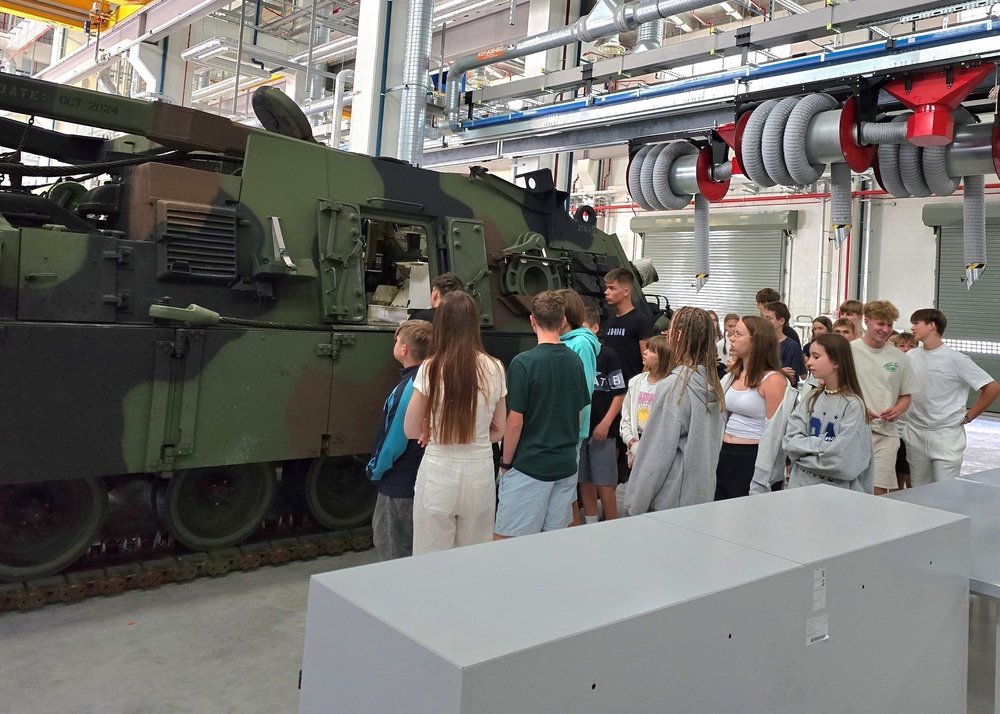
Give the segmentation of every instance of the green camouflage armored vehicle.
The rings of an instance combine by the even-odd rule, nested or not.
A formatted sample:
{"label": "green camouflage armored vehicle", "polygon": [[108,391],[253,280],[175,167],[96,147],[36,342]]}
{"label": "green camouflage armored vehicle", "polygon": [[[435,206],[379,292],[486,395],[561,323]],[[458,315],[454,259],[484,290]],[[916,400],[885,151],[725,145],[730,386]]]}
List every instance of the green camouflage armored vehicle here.
{"label": "green camouflage armored vehicle", "polygon": [[[406,283],[411,274],[458,273],[479,306],[487,349],[505,361],[534,343],[527,316],[531,296],[547,288],[572,287],[597,305],[606,271],[628,263],[616,238],[595,229],[592,209],[570,218],[548,172],[531,174],[526,191],[474,167],[466,174],[442,174],[328,148],[313,141],[306,120],[273,94],[258,96],[264,131],[182,107],[138,101],[0,74],[0,108],[30,117],[26,123],[0,118],[0,144],[70,166],[39,168],[18,164],[20,153],[0,166],[9,183],[0,200],[0,581],[34,578],[62,571],[93,544],[107,514],[108,489],[135,478],[150,484],[158,517],[177,541],[197,551],[230,547],[256,532],[269,509],[279,480],[325,529],[347,528],[369,519],[375,498],[363,469],[382,402],[399,375],[390,350],[400,310],[373,303]],[[70,135],[37,127],[38,116],[129,134],[115,139]],[[24,175],[106,176],[95,189],[67,179],[40,193],[20,189]]]}

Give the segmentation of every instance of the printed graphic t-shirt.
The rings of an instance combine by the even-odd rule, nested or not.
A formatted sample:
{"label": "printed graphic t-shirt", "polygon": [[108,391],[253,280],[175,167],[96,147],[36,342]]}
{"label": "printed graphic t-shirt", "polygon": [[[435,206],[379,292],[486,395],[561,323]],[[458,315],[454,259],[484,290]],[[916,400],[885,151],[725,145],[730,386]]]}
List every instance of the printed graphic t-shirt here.
{"label": "printed graphic t-shirt", "polygon": [[639,435],[643,433],[655,400],[656,394],[655,385],[651,385],[644,383],[639,392],[637,402],[636,430]]}
{"label": "printed graphic t-shirt", "polygon": [[[904,353],[887,343],[880,349],[874,349],[867,346],[861,338],[851,342],[851,347],[856,367],[857,374],[867,408],[876,414],[881,413],[895,405],[900,395],[912,394],[917,387],[910,362]],[[872,432],[888,436],[899,436],[897,424],[874,418],[871,423]]]}
{"label": "printed graphic t-shirt", "polygon": [[[614,397],[626,394],[627,390],[627,383],[623,376],[620,359],[612,349],[602,346],[597,358],[597,370],[592,398],[592,404],[590,424],[590,435],[595,427],[603,420],[607,413]],[[619,433],[621,416],[617,416],[609,429],[609,434],[612,438]]]}
{"label": "printed graphic t-shirt", "polygon": [[621,361],[623,378],[626,384],[636,375],[642,371],[643,365],[639,346],[639,342],[653,336],[654,332],[653,323],[636,308],[621,317],[613,316],[604,320],[601,326],[603,332],[601,336],[603,344],[615,351]]}

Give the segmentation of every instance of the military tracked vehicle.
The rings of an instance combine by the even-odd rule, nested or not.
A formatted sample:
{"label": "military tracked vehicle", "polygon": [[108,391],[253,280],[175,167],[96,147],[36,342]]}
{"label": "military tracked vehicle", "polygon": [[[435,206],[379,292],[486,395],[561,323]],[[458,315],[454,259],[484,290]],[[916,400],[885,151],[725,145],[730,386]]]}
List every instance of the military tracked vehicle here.
{"label": "military tracked vehicle", "polygon": [[[601,275],[628,262],[616,238],[595,228],[592,209],[570,218],[547,170],[529,175],[524,190],[475,167],[465,174],[443,174],[328,148],[314,141],[304,116],[275,89],[254,98],[264,130],[186,108],[150,103],[0,74],[0,109],[25,115],[28,121],[0,119],[0,144],[69,166],[23,166],[19,153],[7,155],[0,172],[9,176],[0,203],[0,580],[23,580],[60,572],[91,548],[107,515],[108,489],[130,480],[143,479],[158,517],[177,541],[196,551],[229,547],[251,536],[268,513],[279,482],[326,529],[348,528],[370,518],[375,496],[363,469],[383,400],[399,375],[390,350],[400,309],[376,304],[399,289],[449,270],[459,275],[479,306],[486,348],[505,361],[534,343],[527,317],[531,296],[545,289],[573,287],[594,305],[601,301]],[[42,117],[125,134],[114,138],[71,135],[38,126]],[[30,174],[60,179],[42,191],[20,188]],[[80,177],[104,177],[88,188]]]}

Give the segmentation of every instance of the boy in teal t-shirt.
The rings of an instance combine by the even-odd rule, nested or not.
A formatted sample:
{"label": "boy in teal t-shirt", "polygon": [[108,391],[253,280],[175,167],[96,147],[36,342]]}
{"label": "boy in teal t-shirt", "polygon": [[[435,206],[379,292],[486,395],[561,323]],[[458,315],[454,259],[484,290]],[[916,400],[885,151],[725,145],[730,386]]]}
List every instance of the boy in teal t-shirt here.
{"label": "boy in teal t-shirt", "polygon": [[508,370],[508,417],[506,425],[495,531],[495,539],[524,535],[567,527],[572,519],[572,503],[576,496],[576,474],[581,412],[590,402],[589,389],[580,358],[560,341],[559,334],[565,320],[565,299],[553,291],[546,291],[536,296],[532,302],[531,323],[538,339],[537,347],[515,357]]}

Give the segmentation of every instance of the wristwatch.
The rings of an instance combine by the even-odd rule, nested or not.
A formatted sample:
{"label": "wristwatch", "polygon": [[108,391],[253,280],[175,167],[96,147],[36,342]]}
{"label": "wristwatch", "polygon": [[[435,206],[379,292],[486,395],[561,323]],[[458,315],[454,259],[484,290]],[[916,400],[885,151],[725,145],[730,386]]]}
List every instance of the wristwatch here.
{"label": "wristwatch", "polygon": [[968,412],[967,412],[962,423],[967,424],[971,423],[972,419],[970,417]]}
{"label": "wristwatch", "polygon": [[512,463],[503,462],[501,461],[499,465],[500,470],[501,469],[508,470],[512,468]]}

